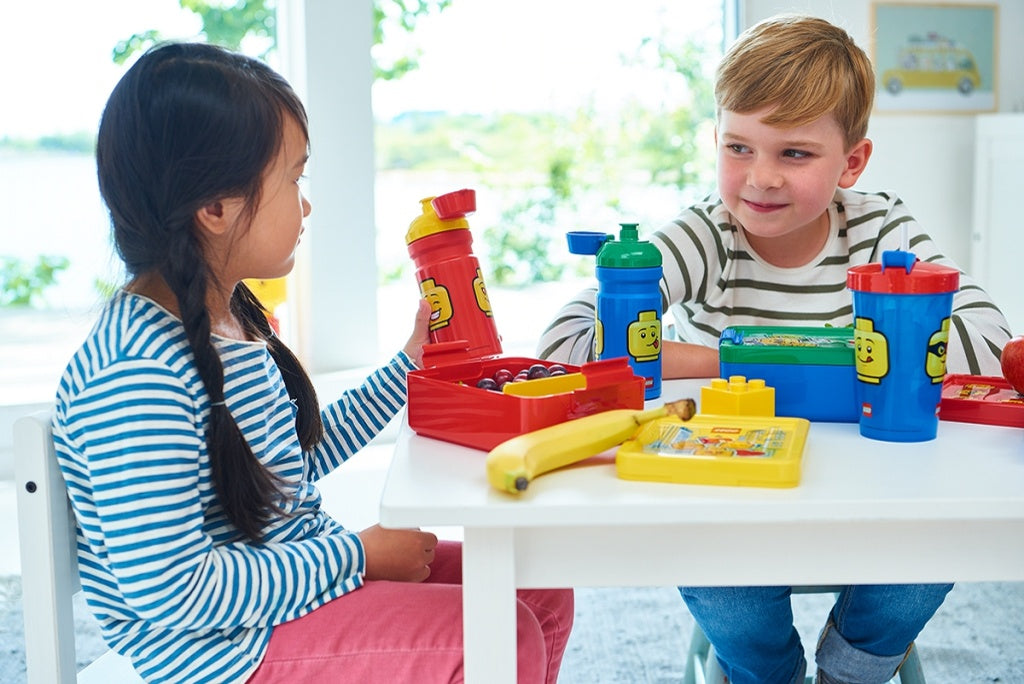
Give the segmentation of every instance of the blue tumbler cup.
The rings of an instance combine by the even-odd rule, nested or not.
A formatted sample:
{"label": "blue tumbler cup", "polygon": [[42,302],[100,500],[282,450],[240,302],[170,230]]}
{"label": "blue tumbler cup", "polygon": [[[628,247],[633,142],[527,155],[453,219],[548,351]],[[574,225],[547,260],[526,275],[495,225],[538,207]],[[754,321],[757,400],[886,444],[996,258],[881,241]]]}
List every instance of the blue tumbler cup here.
{"label": "blue tumbler cup", "polygon": [[946,367],[946,357],[953,295],[959,287],[959,271],[941,265],[918,261],[911,251],[893,250],[882,253],[882,262],[853,267],[848,270],[847,286],[853,291],[854,333],[857,401],[860,408],[859,426],[861,435],[874,439],[899,442],[916,442],[934,439],[937,433],[938,413]]}

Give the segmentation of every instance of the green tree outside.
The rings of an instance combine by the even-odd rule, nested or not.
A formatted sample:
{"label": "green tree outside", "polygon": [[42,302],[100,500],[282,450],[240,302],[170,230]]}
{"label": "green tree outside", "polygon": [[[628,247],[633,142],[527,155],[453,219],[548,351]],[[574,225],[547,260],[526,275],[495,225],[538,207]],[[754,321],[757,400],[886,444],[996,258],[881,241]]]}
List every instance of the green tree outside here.
{"label": "green tree outside", "polygon": [[[580,206],[597,203],[613,211],[623,207],[622,190],[638,183],[693,193],[695,188],[710,188],[714,161],[697,145],[702,133],[713,120],[713,100],[708,65],[714,55],[714,47],[691,40],[670,49],[671,41],[661,36],[646,39],[632,60],[684,82],[689,97],[687,103],[667,111],[653,111],[637,102],[626,103],[617,122],[603,121],[585,104],[573,115],[502,113],[490,115],[454,115],[443,113],[413,113],[377,125],[378,170],[467,171],[479,176],[481,185],[509,190],[517,198],[503,208],[497,224],[480,226],[483,248],[494,267],[488,278],[491,285],[519,287],[589,272],[590,262],[567,254],[563,232],[577,228]],[[230,4],[200,0],[178,0],[181,7],[199,17],[204,39],[237,50],[255,44],[264,59],[277,47],[276,3],[272,0],[239,0]],[[453,0],[376,0],[374,4],[374,45],[378,45],[401,32],[413,32],[424,18],[442,13]],[[155,30],[142,30],[115,44],[111,58],[120,65],[161,40],[169,39]],[[374,66],[376,79],[396,80],[418,67],[418,51]],[[93,147],[93,136],[36,141],[38,146],[53,149]],[[404,261],[380,268],[382,282],[405,278],[411,266]],[[586,226],[590,229],[609,229],[615,226]],[[35,287],[47,288],[44,278]]]}
{"label": "green tree outside", "polygon": [[12,257],[0,257],[0,306],[13,306],[26,307],[41,303],[45,290],[55,284],[57,275],[68,267],[69,261],[66,257],[60,256],[40,255],[34,263]]}

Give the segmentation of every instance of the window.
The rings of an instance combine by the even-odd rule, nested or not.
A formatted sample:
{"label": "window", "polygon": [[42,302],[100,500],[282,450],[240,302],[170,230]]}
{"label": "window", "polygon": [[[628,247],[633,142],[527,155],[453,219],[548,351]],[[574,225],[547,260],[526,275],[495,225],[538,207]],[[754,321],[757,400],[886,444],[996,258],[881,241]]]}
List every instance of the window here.
{"label": "window", "polygon": [[[165,36],[194,37],[202,26],[196,15],[180,8],[176,2],[140,3],[133,0],[111,0],[100,8],[94,3],[59,0],[46,3],[22,3],[6,8],[0,34],[0,60],[7,65],[32,65],[28,68],[6,68],[3,89],[12,96],[0,112],[0,232],[0,382],[0,406],[50,401],[64,366],[89,329],[108,289],[121,283],[124,275],[109,240],[109,221],[97,189],[93,141],[107,96],[127,67],[113,63],[113,47],[135,33],[153,29]],[[40,260],[46,257],[59,267],[51,274]],[[46,27],[46,41],[40,41],[37,27]],[[30,305],[9,305],[12,300],[30,300]]]}
{"label": "window", "polygon": [[[441,13],[423,19],[413,34],[401,34],[374,48],[378,60],[420,49],[419,68],[397,81],[377,81],[372,89],[377,141],[376,205],[380,311],[406,312],[417,293],[403,235],[411,219],[419,213],[419,199],[469,186],[477,190],[478,210],[469,220],[505,350],[532,354],[537,337],[560,305],[593,277],[593,260],[571,257],[563,233],[580,229],[616,232],[620,221],[640,222],[642,235],[656,229],[686,205],[710,192],[713,160],[711,74],[723,51],[723,4],[647,0],[627,5],[576,0],[523,0],[512,5],[499,0],[454,3]],[[408,333],[409,316],[384,316],[380,322],[382,347]]]}
{"label": "window", "polygon": [[[108,222],[96,188],[93,140],[105,99],[123,71],[111,61],[113,45],[142,28],[160,27],[172,35],[192,35],[198,30],[192,16],[171,3],[138,3],[131,0],[112,0],[100,9],[93,3],[59,0],[46,3],[20,3],[5,8],[0,36],[0,61],[9,66],[4,72],[5,105],[0,112],[0,266],[5,295],[11,293],[14,279],[22,283],[20,296],[31,295],[33,307],[0,305],[0,405],[50,400],[60,371],[88,329],[101,298],[101,288],[120,279],[108,241]],[[49,279],[44,269],[35,272],[41,255],[68,259],[67,268],[56,272],[56,285],[42,289]],[[39,27],[45,27],[46,39],[40,41]]]}
{"label": "window", "polygon": [[[470,222],[507,350],[527,351],[555,307],[592,273],[592,264],[571,259],[564,249],[564,231],[583,228],[613,231],[620,220],[637,220],[650,231],[708,188],[701,175],[700,144],[700,121],[676,117],[693,95],[670,60],[680,58],[707,77],[721,50],[722,5],[643,0],[625,9],[578,0],[548,3],[541,0],[456,2],[439,15],[424,18],[413,34],[400,35],[375,48],[378,59],[413,47],[421,50],[421,68],[400,81],[376,83],[372,97],[373,115],[335,116],[335,93],[368,92],[371,39],[360,28],[370,21],[371,0],[361,3],[311,3],[283,0],[279,4],[279,51],[272,63],[290,78],[310,106],[313,141],[310,193],[314,206],[312,235],[327,252],[321,263],[308,254],[293,302],[297,344],[315,372],[371,362],[398,348],[409,333],[417,292],[403,237],[422,197],[470,186],[478,191],[478,210]],[[67,257],[68,267],[56,273],[56,285],[36,293],[35,308],[0,306],[0,404],[50,400],[58,374],[92,322],[106,288],[122,281],[118,263],[109,245],[107,219],[96,189],[92,142],[105,99],[124,70],[111,61],[112,46],[136,32],[157,28],[166,36],[193,36],[200,30],[199,18],[171,3],[110,2],[101,14],[91,4],[62,0],[41,6],[26,2],[7,10],[0,55],[7,64],[32,62],[31,70],[8,70],[6,88],[33,105],[0,111],[0,187],[4,193],[0,257],[31,267],[42,254]],[[52,50],[41,49],[24,26],[50,25]],[[530,238],[526,247],[489,248],[500,235]],[[376,233],[353,207],[377,197],[362,217],[376,215]],[[336,198],[338,188],[351,184],[356,201]],[[362,320],[374,322],[362,340],[354,332]],[[377,264],[366,264],[367,245],[376,252]],[[373,167],[373,126],[379,167]],[[366,282],[378,284],[378,296],[371,295]],[[652,176],[652,159],[663,166]]]}

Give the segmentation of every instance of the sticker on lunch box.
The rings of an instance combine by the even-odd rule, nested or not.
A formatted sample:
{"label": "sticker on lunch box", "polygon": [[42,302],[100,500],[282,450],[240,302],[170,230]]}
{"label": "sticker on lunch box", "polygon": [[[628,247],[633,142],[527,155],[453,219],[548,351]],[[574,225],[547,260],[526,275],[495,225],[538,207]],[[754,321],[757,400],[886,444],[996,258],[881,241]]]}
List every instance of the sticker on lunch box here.
{"label": "sticker on lunch box", "polygon": [[642,445],[643,452],[670,456],[756,457],[769,458],[774,456],[787,446],[788,433],[784,428],[776,427],[754,428],[750,429],[732,426],[718,426],[695,431],[684,424],[662,424],[658,435],[652,442]]}
{"label": "sticker on lunch box", "polygon": [[747,333],[742,338],[742,344],[753,346],[813,347],[818,348],[828,347],[839,348],[850,348],[853,344],[853,339],[838,339],[833,336],[806,335],[802,334],[798,335],[778,332],[765,332],[763,333]]}

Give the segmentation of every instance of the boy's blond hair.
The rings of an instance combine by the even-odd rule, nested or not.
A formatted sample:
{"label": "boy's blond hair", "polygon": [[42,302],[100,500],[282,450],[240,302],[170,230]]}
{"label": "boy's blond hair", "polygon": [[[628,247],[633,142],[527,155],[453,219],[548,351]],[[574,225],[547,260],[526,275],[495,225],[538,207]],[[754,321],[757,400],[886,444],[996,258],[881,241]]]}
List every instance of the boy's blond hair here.
{"label": "boy's blond hair", "polygon": [[848,149],[866,136],[875,87],[873,66],[865,53],[844,30],[820,18],[797,15],[782,15],[765,20],[745,31],[729,49],[717,70],[715,92],[717,109],[743,114],[771,107],[772,112],[761,120],[766,124],[785,128],[805,125],[831,112],[843,132]]}

